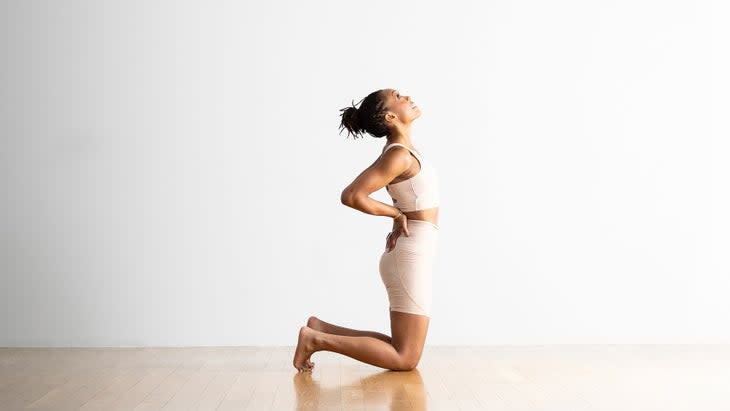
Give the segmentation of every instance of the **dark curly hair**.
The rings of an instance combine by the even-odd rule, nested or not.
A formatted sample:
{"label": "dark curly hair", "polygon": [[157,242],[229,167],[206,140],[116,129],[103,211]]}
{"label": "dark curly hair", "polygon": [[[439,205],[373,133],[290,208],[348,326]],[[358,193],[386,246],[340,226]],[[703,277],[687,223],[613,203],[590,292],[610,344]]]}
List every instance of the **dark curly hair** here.
{"label": "dark curly hair", "polygon": [[384,88],[371,93],[358,103],[362,103],[359,108],[356,108],[353,100],[353,105],[340,109],[341,114],[340,135],[344,129],[347,129],[348,135],[352,134],[354,138],[363,137],[365,131],[374,137],[379,138],[387,135],[389,130],[384,118],[384,116],[387,111],[384,107],[385,102],[384,93]]}

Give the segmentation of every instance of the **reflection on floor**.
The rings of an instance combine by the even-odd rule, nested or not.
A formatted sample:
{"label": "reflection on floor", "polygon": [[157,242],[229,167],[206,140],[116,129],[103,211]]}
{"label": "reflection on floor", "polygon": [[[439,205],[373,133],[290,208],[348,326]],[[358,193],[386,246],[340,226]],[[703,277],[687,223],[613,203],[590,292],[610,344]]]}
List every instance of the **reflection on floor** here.
{"label": "reflection on floor", "polygon": [[418,369],[407,372],[386,371],[331,352],[317,352],[311,358],[316,364],[313,372],[298,372],[292,365],[293,347],[120,348],[0,348],[0,411],[27,408],[54,410],[178,410],[191,409],[214,410],[325,410],[329,409],[426,410],[642,410],[730,410],[730,345],[631,345],[504,347],[426,347]]}

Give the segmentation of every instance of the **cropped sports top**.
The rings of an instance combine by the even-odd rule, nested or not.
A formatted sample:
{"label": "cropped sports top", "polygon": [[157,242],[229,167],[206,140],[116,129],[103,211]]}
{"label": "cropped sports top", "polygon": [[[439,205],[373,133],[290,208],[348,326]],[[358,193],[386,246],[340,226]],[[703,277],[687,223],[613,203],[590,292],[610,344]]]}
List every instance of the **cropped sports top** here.
{"label": "cropped sports top", "polygon": [[402,144],[398,143],[394,143],[389,145],[383,150],[383,154],[392,147],[398,145],[408,149],[416,158],[419,162],[420,166],[420,170],[417,174],[410,178],[399,182],[386,185],[386,189],[393,200],[393,205],[403,212],[414,211],[437,207],[439,203],[438,176],[435,168],[429,161],[425,161],[419,154]]}

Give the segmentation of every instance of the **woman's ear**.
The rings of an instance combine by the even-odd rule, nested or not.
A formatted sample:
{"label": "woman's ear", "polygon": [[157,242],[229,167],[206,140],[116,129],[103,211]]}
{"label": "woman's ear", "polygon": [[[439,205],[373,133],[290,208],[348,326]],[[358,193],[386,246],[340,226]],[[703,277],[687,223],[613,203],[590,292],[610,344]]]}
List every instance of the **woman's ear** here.
{"label": "woman's ear", "polygon": [[385,114],[385,118],[386,122],[393,122],[397,117],[396,115],[390,112],[389,112]]}

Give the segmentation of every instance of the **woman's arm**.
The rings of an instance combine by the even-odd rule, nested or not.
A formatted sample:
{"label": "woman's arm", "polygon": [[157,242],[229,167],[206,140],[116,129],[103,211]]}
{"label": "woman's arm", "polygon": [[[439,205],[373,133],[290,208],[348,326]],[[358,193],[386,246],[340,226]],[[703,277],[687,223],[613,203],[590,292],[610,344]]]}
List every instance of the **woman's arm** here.
{"label": "woman's arm", "polygon": [[379,216],[389,216],[387,217],[395,218],[401,212],[395,207],[371,198],[368,196],[358,196],[346,202],[343,200],[343,204],[368,214]]}
{"label": "woman's arm", "polygon": [[395,149],[389,150],[364,171],[349,185],[342,191],[341,200],[343,204],[368,214],[380,216],[396,217],[400,212],[397,208],[369,197],[371,193],[383,188],[395,178],[410,168],[412,159],[413,158],[407,150],[396,147]]}

